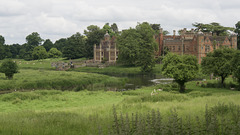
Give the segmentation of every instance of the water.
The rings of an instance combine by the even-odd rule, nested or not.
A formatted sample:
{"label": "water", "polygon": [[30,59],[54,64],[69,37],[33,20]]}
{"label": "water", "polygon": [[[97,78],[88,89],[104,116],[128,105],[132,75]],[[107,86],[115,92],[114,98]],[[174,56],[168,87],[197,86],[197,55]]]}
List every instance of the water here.
{"label": "water", "polygon": [[149,75],[136,74],[120,75],[115,75],[117,74],[113,75],[113,74],[109,76],[111,76],[122,77],[127,78],[127,81],[124,87],[117,88],[117,89],[122,91],[127,90],[134,90],[140,88],[144,86],[150,86],[158,84],[163,84],[172,83],[173,79],[169,78],[166,78],[160,75],[151,74]]}

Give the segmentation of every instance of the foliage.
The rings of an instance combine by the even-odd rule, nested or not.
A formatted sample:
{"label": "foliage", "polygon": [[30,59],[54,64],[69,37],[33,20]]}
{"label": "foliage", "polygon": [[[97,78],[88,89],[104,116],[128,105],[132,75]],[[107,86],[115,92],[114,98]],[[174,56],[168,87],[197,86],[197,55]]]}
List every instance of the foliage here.
{"label": "foliage", "polygon": [[1,34],[0,36],[0,45],[4,45],[5,43],[5,39]]}
{"label": "foliage", "polygon": [[94,25],[91,25],[87,27],[87,30],[84,30],[84,33],[87,37],[86,44],[85,48],[86,46],[86,53],[85,57],[90,58],[94,57],[93,56],[93,47],[95,44],[98,45],[100,44],[100,40],[105,36],[103,35],[107,32],[103,30],[98,27],[99,26]]}
{"label": "foliage", "polygon": [[85,42],[86,42],[84,38],[85,37],[80,34],[81,33],[77,33],[73,35],[67,39],[67,44],[64,48],[62,54],[63,52],[63,57],[65,57],[69,59],[75,59],[84,57],[86,53],[85,46]]}
{"label": "foliage", "polygon": [[137,25],[135,29],[130,28],[130,29],[123,31],[120,37],[118,38],[117,43],[119,50],[119,62],[120,62],[127,65],[137,66],[141,66],[142,68],[141,70],[144,72],[150,72],[155,64],[154,59],[154,53],[157,49],[157,44],[154,39],[153,37],[154,33],[154,31],[151,27],[147,22],[145,22],[141,24],[140,23]]}
{"label": "foliage", "polygon": [[123,113],[118,114],[115,107],[114,105],[113,107],[112,124],[111,129],[109,129],[108,133],[113,134],[162,134],[175,135],[190,134],[194,135],[205,134],[228,134],[230,133],[236,135],[240,133],[238,124],[240,123],[239,119],[240,115],[240,106],[232,104],[227,105],[223,103],[220,103],[210,108],[206,105],[204,113],[199,116],[195,116],[192,119],[190,115],[184,118],[179,115],[175,108],[170,110],[170,113],[167,115],[162,115],[159,110],[153,109],[147,113],[142,113],[144,114],[138,113],[129,115],[127,112],[125,116]]}
{"label": "foliage", "polygon": [[35,47],[33,51],[32,56],[34,60],[44,59],[48,58],[48,54],[46,50],[43,46],[39,46]]}
{"label": "foliage", "polygon": [[65,46],[67,46],[68,42],[67,44],[67,39],[66,38],[62,38],[58,40],[54,43],[54,47],[56,47],[59,51],[63,52]]}
{"label": "foliage", "polygon": [[55,48],[51,48],[48,53],[49,58],[58,58],[62,56],[62,53],[58,50]]}
{"label": "foliage", "polygon": [[189,55],[180,55],[169,53],[164,57],[163,62],[163,68],[162,66],[163,75],[165,75],[174,78],[177,83],[179,84],[180,88],[180,92],[184,92],[185,90],[185,83],[195,78],[197,74],[199,69],[198,66],[197,58],[195,56]]}
{"label": "foliage", "polygon": [[209,32],[216,33],[217,36],[225,36],[229,35],[228,30],[232,31],[235,29],[231,27],[225,27],[220,25],[219,23],[213,22],[209,24],[206,24],[194,22],[196,23],[192,24],[195,28],[196,27],[195,31]]}
{"label": "foliage", "polygon": [[7,59],[3,61],[0,68],[0,72],[5,74],[5,75],[8,79],[12,79],[14,74],[17,73],[18,73],[18,68],[17,64],[13,61],[9,59]]}
{"label": "foliage", "polygon": [[41,45],[41,44],[43,40],[37,32],[34,32],[32,33],[26,37],[27,44],[34,47]]}
{"label": "foliage", "polygon": [[239,48],[240,50],[240,21],[238,21],[235,25],[236,28],[234,32],[236,32],[238,34],[237,39],[238,50]]}
{"label": "foliage", "polygon": [[208,53],[206,57],[203,57],[201,64],[202,70],[203,68],[203,73],[207,74],[211,74],[212,72],[215,76],[219,76],[221,77],[221,81],[222,85],[223,86],[225,78],[232,74],[233,68],[231,61],[234,55],[235,50],[234,49],[224,48],[220,48],[222,49],[217,49],[212,52]]}
{"label": "foliage", "polygon": [[53,49],[54,45],[50,39],[48,39],[44,41],[43,46],[46,50],[48,52],[52,47]]}
{"label": "foliage", "polygon": [[235,78],[236,76],[239,86],[239,91],[240,89],[240,60],[239,62],[240,56],[240,52],[238,49],[234,54],[233,59],[231,61],[231,66],[233,69],[233,74]]}

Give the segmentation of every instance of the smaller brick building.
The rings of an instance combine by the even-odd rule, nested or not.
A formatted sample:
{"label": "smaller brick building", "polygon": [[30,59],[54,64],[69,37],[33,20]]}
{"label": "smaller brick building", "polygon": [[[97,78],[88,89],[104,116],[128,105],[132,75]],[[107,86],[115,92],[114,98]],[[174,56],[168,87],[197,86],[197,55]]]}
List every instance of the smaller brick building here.
{"label": "smaller brick building", "polygon": [[99,46],[98,47],[95,43],[94,48],[94,62],[102,62],[115,63],[118,57],[118,50],[116,44],[116,38],[114,37],[111,38],[109,34],[106,32],[105,36],[104,34],[104,39],[102,40],[101,41]]}
{"label": "smaller brick building", "polygon": [[218,36],[213,33],[209,33],[195,32],[193,28],[189,31],[187,31],[185,27],[180,35],[176,35],[176,31],[174,30],[172,35],[169,36],[163,35],[163,31],[164,30],[160,29],[160,34],[155,37],[157,44],[158,42],[159,50],[157,54],[159,56],[163,55],[162,54],[164,49],[168,49],[169,51],[180,55],[185,54],[189,54],[193,55],[197,57],[199,63],[201,63],[202,57],[205,57],[208,52],[212,52],[214,49],[218,49],[221,46],[225,46],[231,48],[237,49],[237,35],[235,34],[230,35],[232,36]]}

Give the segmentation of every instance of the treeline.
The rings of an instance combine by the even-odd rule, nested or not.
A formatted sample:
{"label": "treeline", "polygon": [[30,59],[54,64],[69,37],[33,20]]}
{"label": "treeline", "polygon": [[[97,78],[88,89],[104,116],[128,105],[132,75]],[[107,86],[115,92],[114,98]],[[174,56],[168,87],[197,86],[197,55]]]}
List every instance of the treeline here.
{"label": "treeline", "polygon": [[112,36],[118,36],[119,34],[118,27],[116,23],[111,24],[107,23],[102,27],[104,28],[101,28],[95,25],[91,25],[87,27],[87,30],[84,30],[84,34],[83,35],[78,32],[69,37],[65,38],[62,38],[58,40],[54,43],[49,39],[43,40],[37,32],[34,32],[30,34],[26,37],[26,43],[22,44],[23,45],[18,44],[14,44],[10,45],[5,44],[5,39],[4,37],[0,35],[0,59],[11,58],[16,58],[28,60],[44,59],[50,57],[64,57],[70,59],[81,58],[83,57],[88,58],[92,58],[93,56],[93,48],[94,44],[99,44],[101,39],[103,38],[106,31]]}
{"label": "treeline", "polygon": [[[114,36],[118,38],[119,51],[122,47],[126,51],[126,47],[130,50],[133,55],[128,55],[122,57],[120,52],[119,57],[122,63],[129,63],[131,60],[130,65],[137,66],[144,59],[141,59],[142,55],[141,50],[144,50],[144,44],[147,48],[150,40],[145,37],[149,37],[153,34],[158,34],[159,32],[160,24],[151,24],[147,23],[144,27],[146,28],[141,28],[141,22],[134,28],[130,28],[126,30],[119,31],[116,23],[111,24],[107,23],[101,28],[95,25],[91,25],[87,27],[83,34],[78,32],[67,38],[62,38],[58,40],[54,43],[49,39],[43,40],[37,32],[33,32],[26,37],[26,43],[22,44],[23,45],[18,44],[6,45],[4,37],[0,35],[0,59],[9,58],[16,58],[28,60],[42,59],[50,57],[64,57],[68,59],[73,59],[85,57],[86,58],[93,58],[93,48],[94,44],[99,44],[101,39],[103,38],[106,31],[111,35],[109,36]],[[240,21],[235,24],[236,28],[225,27],[215,22],[208,24],[198,23],[194,23],[195,31],[211,32],[216,34],[220,36],[225,36],[229,34],[229,31],[235,31],[238,35],[238,47],[240,50]],[[142,29],[148,29],[148,31],[141,32]],[[170,33],[167,31],[163,31],[165,35]],[[151,27],[151,30],[146,27]],[[131,58],[129,60],[128,56]]]}

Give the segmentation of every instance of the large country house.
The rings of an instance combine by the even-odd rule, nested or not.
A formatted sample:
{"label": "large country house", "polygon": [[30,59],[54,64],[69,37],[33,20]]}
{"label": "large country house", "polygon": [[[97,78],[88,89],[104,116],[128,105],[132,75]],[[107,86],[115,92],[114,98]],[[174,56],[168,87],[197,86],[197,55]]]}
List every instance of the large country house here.
{"label": "large country house", "polygon": [[[174,29],[173,34],[174,35],[164,35],[163,33],[163,29],[160,29],[160,33],[159,34],[155,36],[156,42],[158,43],[159,49],[157,53],[157,57],[163,55],[164,49],[168,49],[171,52],[176,53],[180,55],[184,54],[188,54],[193,55],[197,57],[199,63],[201,63],[202,57],[205,57],[207,53],[219,48],[219,47],[223,46],[231,48],[237,49],[237,35],[233,33],[232,35],[228,36],[218,36],[214,33],[210,33],[196,32],[192,29],[188,32],[186,28],[184,28],[181,33],[180,35],[176,35],[176,31]],[[103,40],[101,40],[100,45],[96,46],[95,44],[94,47],[94,62],[102,62],[115,63],[118,57],[118,51],[116,43],[116,38],[114,37],[111,38],[109,34],[107,33],[106,33]]]}
{"label": "large country house", "polygon": [[202,57],[205,57],[207,53],[219,48],[219,47],[224,46],[231,48],[237,49],[237,35],[235,34],[230,35],[232,36],[218,36],[214,33],[211,33],[195,32],[193,28],[191,31],[187,31],[185,27],[180,35],[176,35],[176,31],[173,31],[173,35],[163,35],[163,31],[161,28],[159,35],[155,36],[155,38],[159,46],[159,50],[157,55],[160,56],[162,55],[164,49],[168,49],[171,52],[179,54],[179,55],[184,54],[188,54],[195,55],[197,58],[199,63],[201,63]]}

